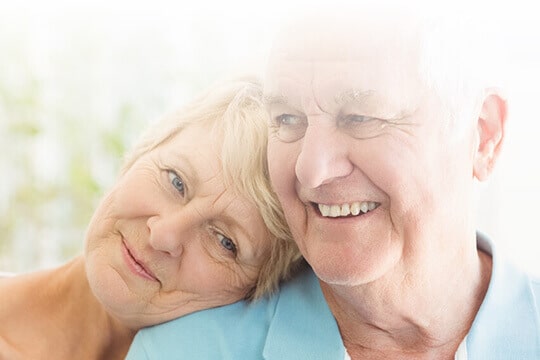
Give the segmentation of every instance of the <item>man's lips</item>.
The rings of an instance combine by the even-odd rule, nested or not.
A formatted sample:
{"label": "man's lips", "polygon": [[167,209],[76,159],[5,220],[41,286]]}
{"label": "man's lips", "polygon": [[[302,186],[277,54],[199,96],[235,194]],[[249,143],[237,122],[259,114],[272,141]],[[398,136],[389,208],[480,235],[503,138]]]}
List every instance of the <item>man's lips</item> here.
{"label": "man's lips", "polygon": [[155,281],[159,281],[155,275],[150,271],[146,268],[144,264],[138,260],[136,258],[130,250],[127,245],[123,240],[122,242],[122,250],[124,258],[127,264],[131,271],[140,276],[149,280]]}

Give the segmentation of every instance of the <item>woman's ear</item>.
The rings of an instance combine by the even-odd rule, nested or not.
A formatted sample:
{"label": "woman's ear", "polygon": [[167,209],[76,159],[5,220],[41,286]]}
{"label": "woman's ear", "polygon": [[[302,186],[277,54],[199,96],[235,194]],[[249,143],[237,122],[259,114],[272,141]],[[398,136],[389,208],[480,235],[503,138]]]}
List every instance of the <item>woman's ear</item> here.
{"label": "woman's ear", "polygon": [[483,181],[487,179],[491,173],[495,164],[501,149],[505,133],[505,128],[507,116],[507,103],[498,90],[494,89],[488,89],[485,93],[478,120],[477,129],[477,139],[478,147],[475,154],[473,168],[473,174],[478,180]]}

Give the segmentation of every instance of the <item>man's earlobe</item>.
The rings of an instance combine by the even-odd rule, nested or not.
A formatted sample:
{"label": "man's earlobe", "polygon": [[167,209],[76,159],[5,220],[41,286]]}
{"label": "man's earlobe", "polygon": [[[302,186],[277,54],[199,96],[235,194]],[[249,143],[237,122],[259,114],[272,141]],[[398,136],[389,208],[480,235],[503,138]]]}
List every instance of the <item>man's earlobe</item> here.
{"label": "man's earlobe", "polygon": [[473,175],[480,181],[486,180],[492,172],[501,149],[504,138],[507,115],[507,103],[497,89],[488,89],[485,94],[478,119],[477,129],[478,147],[476,150],[473,169]]}

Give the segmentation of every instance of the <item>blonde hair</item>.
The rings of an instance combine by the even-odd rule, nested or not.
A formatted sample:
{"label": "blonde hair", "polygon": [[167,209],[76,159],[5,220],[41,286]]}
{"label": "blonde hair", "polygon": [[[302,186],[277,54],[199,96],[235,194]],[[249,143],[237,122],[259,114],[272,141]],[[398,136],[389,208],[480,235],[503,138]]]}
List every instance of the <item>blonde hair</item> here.
{"label": "blonde hair", "polygon": [[225,184],[241,195],[251,200],[258,210],[268,230],[271,245],[269,254],[263,261],[256,284],[247,294],[246,299],[256,299],[273,292],[277,287],[280,281],[288,278],[293,270],[300,261],[301,257],[284,218],[283,212],[270,183],[266,158],[266,148],[268,128],[267,112],[262,100],[262,86],[256,79],[243,78],[218,84],[183,108],[163,118],[148,128],[141,139],[126,157],[121,173],[125,173],[141,156],[161,145],[192,124],[209,125],[222,139],[221,158],[222,168]]}

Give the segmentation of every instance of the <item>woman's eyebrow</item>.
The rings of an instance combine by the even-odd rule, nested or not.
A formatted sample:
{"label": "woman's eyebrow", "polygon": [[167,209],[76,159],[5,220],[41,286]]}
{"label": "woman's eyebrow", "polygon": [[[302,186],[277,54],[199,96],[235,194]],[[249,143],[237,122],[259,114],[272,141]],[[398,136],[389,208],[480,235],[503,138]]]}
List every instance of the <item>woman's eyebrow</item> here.
{"label": "woman's eyebrow", "polygon": [[173,158],[173,164],[176,168],[181,166],[187,169],[188,174],[189,172],[189,179],[192,183],[196,185],[200,182],[200,177],[196,167],[194,167],[189,158],[180,152],[174,152],[172,151],[167,154]]}

